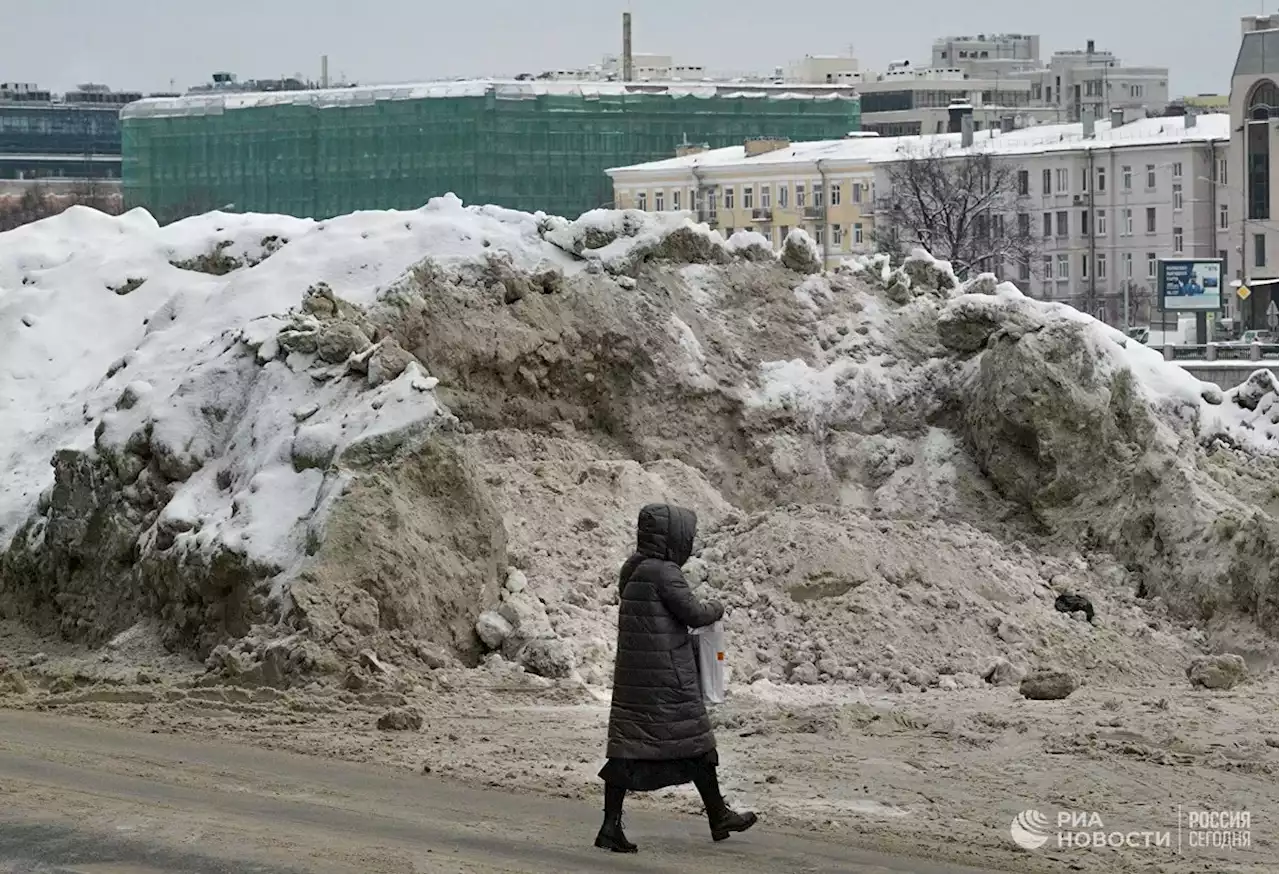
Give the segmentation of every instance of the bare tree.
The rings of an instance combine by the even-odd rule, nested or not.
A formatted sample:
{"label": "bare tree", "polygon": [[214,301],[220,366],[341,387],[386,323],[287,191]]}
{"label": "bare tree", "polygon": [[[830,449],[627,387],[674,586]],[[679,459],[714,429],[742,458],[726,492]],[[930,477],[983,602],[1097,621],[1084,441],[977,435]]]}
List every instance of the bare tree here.
{"label": "bare tree", "polygon": [[992,272],[1002,276],[1012,270],[1014,279],[1029,280],[1039,240],[1032,232],[1026,171],[984,153],[951,154],[948,145],[933,145],[926,151],[905,157],[887,166],[888,191],[878,198],[876,241],[881,250],[900,255],[906,249],[920,245],[939,258],[950,261],[961,277],[981,272]]}

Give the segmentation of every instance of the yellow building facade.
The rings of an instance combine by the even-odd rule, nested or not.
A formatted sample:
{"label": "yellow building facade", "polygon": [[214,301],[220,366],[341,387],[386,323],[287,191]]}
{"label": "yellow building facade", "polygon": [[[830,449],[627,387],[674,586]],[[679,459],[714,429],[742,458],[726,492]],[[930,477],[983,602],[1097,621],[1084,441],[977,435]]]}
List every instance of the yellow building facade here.
{"label": "yellow building facade", "polygon": [[755,231],[766,237],[777,250],[793,228],[803,229],[816,241],[829,267],[854,253],[871,252],[875,202],[874,173],[869,161],[846,157],[824,158],[814,143],[793,146],[786,140],[749,140],[744,146],[708,151],[684,148],[677,158],[608,170],[613,182],[614,208],[653,212],[684,211],[728,236],[739,230]]}

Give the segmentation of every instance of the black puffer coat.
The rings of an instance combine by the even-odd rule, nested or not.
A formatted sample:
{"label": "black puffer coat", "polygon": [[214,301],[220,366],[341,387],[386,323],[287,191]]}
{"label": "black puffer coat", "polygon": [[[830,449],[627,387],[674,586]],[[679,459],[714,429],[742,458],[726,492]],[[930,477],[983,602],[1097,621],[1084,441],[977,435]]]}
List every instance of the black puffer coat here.
{"label": "black puffer coat", "polygon": [[607,746],[607,757],[648,760],[692,759],[715,750],[715,740],[702,698],[694,645],[688,630],[709,625],[723,617],[724,609],[718,602],[698,602],[680,570],[692,552],[697,516],[690,510],[670,505],[654,504],[645,506],[639,513],[636,553],[622,566],[617,652]]}

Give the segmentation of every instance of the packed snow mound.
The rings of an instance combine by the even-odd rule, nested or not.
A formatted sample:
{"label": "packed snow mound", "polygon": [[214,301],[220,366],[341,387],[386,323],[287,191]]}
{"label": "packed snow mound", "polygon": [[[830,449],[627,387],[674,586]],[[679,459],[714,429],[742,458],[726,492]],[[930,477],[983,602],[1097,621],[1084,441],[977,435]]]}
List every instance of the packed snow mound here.
{"label": "packed snow mound", "polygon": [[[638,505],[654,499],[687,502],[702,513],[712,551],[705,561],[707,586],[734,604],[734,630],[757,645],[761,675],[790,680],[804,650],[819,678],[870,678],[875,660],[847,619],[871,593],[916,614],[899,625],[882,602],[883,634],[921,670],[943,672],[921,635],[939,635],[957,600],[983,612],[953,627],[956,645],[1020,603],[1035,657],[973,642],[962,674],[997,656],[1027,667],[1079,656],[1078,632],[1054,615],[1036,618],[1055,583],[1019,540],[1088,559],[1073,592],[1193,619],[1217,634],[1238,626],[1273,627],[1276,613],[1275,386],[1265,375],[1225,394],[1074,310],[1032,301],[984,276],[962,286],[948,265],[917,251],[901,266],[865,258],[824,275],[812,240],[797,234],[776,258],[748,233],[726,239],[681,215],[596,210],[575,221],[463,204],[446,196],[417,211],[359,213],[327,221],[212,213],[161,228],[142,211],[112,219],[81,209],[0,236],[0,399],[19,414],[0,418],[0,604],[7,613],[78,639],[101,642],[145,619],[223,676],[282,686],[327,671],[360,686],[402,664],[501,657],[539,673],[607,682],[618,565],[626,555]],[[750,534],[800,530],[825,531],[831,549],[782,546],[796,564],[761,576]],[[954,544],[930,599],[895,569],[909,557],[934,555],[937,543]],[[769,645],[770,629],[825,636],[824,648]],[[908,674],[887,662],[873,669],[882,683]],[[743,514],[771,514],[743,529]],[[740,569],[754,588],[735,592]]]}

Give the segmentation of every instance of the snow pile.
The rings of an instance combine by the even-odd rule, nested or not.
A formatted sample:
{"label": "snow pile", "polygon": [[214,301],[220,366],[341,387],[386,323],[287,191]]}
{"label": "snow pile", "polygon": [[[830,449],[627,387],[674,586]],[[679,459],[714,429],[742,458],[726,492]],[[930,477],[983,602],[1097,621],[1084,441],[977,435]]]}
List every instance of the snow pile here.
{"label": "snow pile", "polygon": [[[961,287],[948,265],[916,251],[899,267],[872,257],[824,274],[813,240],[796,231],[776,259],[753,233],[724,238],[682,215],[595,210],[575,221],[463,204],[448,196],[412,212],[363,212],[325,222],[214,213],[161,228],[144,212],[110,218],[82,209],[0,236],[0,400],[17,414],[0,418],[0,605],[35,625],[94,642],[155,618],[169,645],[197,652],[219,675],[280,686],[325,671],[358,688],[391,676],[397,664],[506,659],[538,673],[608,682],[618,565],[629,549],[637,506],[653,499],[687,502],[703,515],[707,544],[697,575],[734,606],[732,622],[758,656],[753,671],[776,680],[912,681],[912,670],[978,675],[994,657],[1028,668],[1045,659],[1084,658],[1089,639],[1051,608],[1060,589],[1092,596],[1137,636],[1143,609],[1204,620],[1212,634],[1239,622],[1274,623],[1275,533],[1275,384],[1266,373],[1225,394],[1076,311],[1032,301],[985,275]],[[876,631],[858,638],[842,616],[862,610]],[[1017,543],[1045,540],[1069,558],[1048,560]],[[943,665],[941,645],[967,655]],[[1000,634],[999,614],[1023,629]],[[1074,578],[1070,555],[1089,555]]]}

